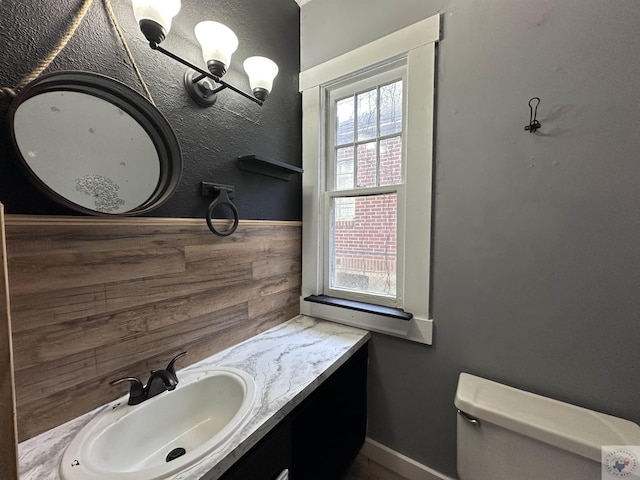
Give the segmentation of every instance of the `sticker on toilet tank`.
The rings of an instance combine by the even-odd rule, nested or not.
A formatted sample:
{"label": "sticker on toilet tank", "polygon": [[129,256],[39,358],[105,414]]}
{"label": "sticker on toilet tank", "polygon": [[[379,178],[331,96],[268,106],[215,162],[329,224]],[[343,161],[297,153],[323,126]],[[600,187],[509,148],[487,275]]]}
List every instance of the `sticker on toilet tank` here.
{"label": "sticker on toilet tank", "polygon": [[602,464],[602,480],[609,480],[621,478],[625,478],[629,480],[633,480],[640,479],[640,445],[611,445],[607,446],[602,446],[601,452]]}

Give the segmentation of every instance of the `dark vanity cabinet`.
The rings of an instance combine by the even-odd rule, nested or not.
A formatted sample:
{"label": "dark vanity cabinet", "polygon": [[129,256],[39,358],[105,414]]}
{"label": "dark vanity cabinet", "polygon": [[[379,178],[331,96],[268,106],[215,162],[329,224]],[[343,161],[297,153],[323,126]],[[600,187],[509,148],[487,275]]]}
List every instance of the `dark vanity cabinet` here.
{"label": "dark vanity cabinet", "polygon": [[[286,478],[290,480],[339,480],[347,470],[363,444],[366,432],[366,383],[368,355],[366,343],[337,370],[222,476],[220,480],[280,480]],[[286,469],[289,473],[288,477],[282,474]]]}
{"label": "dark vanity cabinet", "polygon": [[248,452],[222,476],[220,480],[278,480],[282,472],[291,468],[291,418],[287,417],[281,422]]}
{"label": "dark vanity cabinet", "polygon": [[366,406],[367,344],[357,352],[292,412],[292,480],[316,480],[339,479],[341,475],[350,465],[364,442],[366,431]]}

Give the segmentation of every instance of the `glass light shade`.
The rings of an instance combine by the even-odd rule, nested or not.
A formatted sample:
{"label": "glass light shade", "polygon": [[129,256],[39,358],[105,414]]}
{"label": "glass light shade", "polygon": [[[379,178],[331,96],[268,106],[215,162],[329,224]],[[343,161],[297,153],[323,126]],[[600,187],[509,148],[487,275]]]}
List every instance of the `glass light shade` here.
{"label": "glass light shade", "polygon": [[181,0],[132,0],[132,4],[135,18],[137,22],[144,20],[151,20],[161,25],[168,34],[170,30],[172,19],[177,15],[181,7]]}
{"label": "glass light shade", "polygon": [[243,64],[244,69],[248,76],[252,90],[259,89],[263,89],[271,92],[274,79],[278,73],[279,70],[277,64],[268,58],[259,56],[254,56],[246,59]]}
{"label": "glass light shade", "polygon": [[196,37],[202,48],[205,63],[212,61],[217,61],[222,63],[227,67],[230,63],[232,54],[235,52],[238,46],[238,39],[234,32],[226,26],[220,23],[212,21],[203,21],[196,25],[194,31]]}

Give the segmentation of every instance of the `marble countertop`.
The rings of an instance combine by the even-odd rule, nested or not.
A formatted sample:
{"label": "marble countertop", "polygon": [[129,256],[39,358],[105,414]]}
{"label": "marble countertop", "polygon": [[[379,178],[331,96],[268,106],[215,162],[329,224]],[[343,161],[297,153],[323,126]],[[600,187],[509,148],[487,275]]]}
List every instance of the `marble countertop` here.
{"label": "marble countertop", "polygon": [[[203,459],[177,474],[170,476],[166,480],[216,480],[317,387],[369,339],[370,332],[301,315],[293,319],[214,355],[182,370],[186,372],[193,368],[222,366],[238,368],[248,373],[254,378],[258,395],[248,421],[219,448]],[[58,465],[65,447],[79,430],[107,405],[19,444],[20,480],[59,480]]]}

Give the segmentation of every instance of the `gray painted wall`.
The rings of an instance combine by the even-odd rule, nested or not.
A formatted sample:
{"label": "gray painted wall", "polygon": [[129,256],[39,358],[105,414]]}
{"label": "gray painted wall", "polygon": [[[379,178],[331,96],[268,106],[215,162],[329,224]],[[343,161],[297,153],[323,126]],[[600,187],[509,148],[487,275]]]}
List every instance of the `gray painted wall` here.
{"label": "gray painted wall", "polygon": [[[301,64],[303,70],[397,29],[437,13],[442,13],[444,35],[438,49],[438,67],[432,310],[436,326],[434,346],[428,347],[376,334],[371,347],[369,437],[449,475],[455,474],[455,412],[453,401],[458,374],[464,371],[640,423],[640,345],[640,7],[637,0],[565,0],[561,1],[491,0],[313,0],[301,8]],[[538,117],[543,126],[536,136],[522,131],[529,118],[528,100],[535,95],[542,99]]]}

